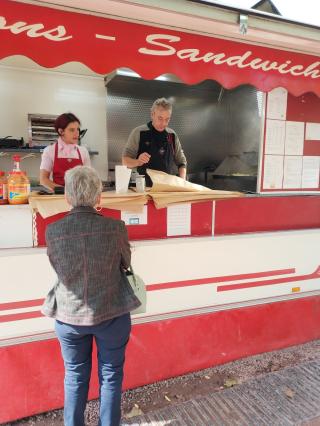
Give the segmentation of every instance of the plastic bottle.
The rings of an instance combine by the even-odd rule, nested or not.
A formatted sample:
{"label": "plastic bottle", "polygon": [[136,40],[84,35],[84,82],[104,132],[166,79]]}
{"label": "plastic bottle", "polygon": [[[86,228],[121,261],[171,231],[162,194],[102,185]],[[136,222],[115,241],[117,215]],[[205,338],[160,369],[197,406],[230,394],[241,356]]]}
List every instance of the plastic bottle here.
{"label": "plastic bottle", "polygon": [[7,183],[7,179],[4,171],[0,171],[0,205],[7,204],[8,204],[8,196]]}
{"label": "plastic bottle", "polygon": [[26,173],[20,170],[20,156],[16,155],[13,156],[14,166],[12,172],[9,173],[8,180],[8,198],[9,204],[28,204],[28,197],[30,193],[30,183]]}

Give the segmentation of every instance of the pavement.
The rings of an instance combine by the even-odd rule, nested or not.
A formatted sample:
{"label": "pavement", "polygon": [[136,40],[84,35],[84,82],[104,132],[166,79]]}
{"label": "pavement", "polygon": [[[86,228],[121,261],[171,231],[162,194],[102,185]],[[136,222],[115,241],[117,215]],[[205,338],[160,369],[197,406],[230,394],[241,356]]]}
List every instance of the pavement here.
{"label": "pavement", "polygon": [[171,405],[153,412],[122,421],[122,426],[228,426],[287,426],[291,425],[308,426],[320,426],[320,358],[309,361],[302,362],[296,365],[249,380],[242,384],[218,392],[212,393],[183,402]]}

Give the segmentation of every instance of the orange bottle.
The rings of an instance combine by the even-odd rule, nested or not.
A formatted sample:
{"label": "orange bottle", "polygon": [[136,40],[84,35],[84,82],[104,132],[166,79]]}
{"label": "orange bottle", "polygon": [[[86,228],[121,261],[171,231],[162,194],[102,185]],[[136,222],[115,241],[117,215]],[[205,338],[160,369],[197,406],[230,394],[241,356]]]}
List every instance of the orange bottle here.
{"label": "orange bottle", "polygon": [[30,183],[28,178],[24,172],[20,170],[20,156],[16,155],[17,156],[13,156],[14,164],[13,171],[9,173],[8,182],[8,198],[9,204],[28,204],[28,197],[30,193]]}
{"label": "orange bottle", "polygon": [[8,204],[8,196],[7,183],[7,179],[4,171],[0,171],[0,205],[7,204]]}

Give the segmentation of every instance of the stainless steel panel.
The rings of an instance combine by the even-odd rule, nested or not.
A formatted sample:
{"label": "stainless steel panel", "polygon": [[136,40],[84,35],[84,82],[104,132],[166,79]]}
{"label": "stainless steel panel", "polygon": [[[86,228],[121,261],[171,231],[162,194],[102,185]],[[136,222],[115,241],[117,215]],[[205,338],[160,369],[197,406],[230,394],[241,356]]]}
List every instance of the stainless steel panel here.
{"label": "stainless steel panel", "polygon": [[262,100],[255,88],[248,86],[242,86],[233,90],[222,89],[220,85],[214,81],[206,81],[200,84],[191,86],[179,83],[155,80],[151,81],[118,75],[108,83],[107,92],[107,114],[109,161],[109,167],[121,161],[121,153],[128,137],[133,128],[150,120],[150,108],[155,98],[166,97],[173,101],[173,113],[170,125],[178,134],[188,160],[188,171],[193,181],[204,182],[204,169],[210,166],[213,170],[230,154],[239,156],[242,160],[250,162],[250,166],[257,169],[258,150],[260,139],[261,119],[259,115]]}

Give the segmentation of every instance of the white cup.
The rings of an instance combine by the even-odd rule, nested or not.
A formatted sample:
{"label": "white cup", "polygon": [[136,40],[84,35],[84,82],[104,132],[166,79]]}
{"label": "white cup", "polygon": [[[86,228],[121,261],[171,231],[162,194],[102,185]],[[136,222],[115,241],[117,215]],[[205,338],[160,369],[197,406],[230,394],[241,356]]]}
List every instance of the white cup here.
{"label": "white cup", "polygon": [[131,174],[131,169],[129,169],[125,166],[121,165],[116,165],[115,168],[115,179],[116,193],[126,193],[128,190],[129,183]]}

